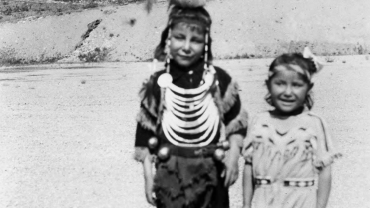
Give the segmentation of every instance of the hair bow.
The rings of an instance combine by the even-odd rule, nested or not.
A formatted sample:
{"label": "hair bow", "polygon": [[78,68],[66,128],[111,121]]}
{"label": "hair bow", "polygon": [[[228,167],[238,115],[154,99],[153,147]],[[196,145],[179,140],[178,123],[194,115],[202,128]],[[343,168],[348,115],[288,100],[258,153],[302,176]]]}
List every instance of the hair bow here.
{"label": "hair bow", "polygon": [[316,73],[320,71],[321,71],[324,66],[318,58],[318,57],[314,55],[308,47],[305,47],[303,53],[303,57],[309,59],[311,59],[314,63],[317,70]]}

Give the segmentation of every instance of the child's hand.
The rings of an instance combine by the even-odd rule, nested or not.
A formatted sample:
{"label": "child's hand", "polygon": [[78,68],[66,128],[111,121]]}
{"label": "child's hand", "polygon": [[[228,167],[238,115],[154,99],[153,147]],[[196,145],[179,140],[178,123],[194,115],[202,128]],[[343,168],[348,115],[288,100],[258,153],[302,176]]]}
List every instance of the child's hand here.
{"label": "child's hand", "polygon": [[145,183],[145,190],[146,198],[148,202],[149,203],[154,206],[156,206],[155,199],[153,191],[153,185],[154,183],[153,178],[146,178]]}
{"label": "child's hand", "polygon": [[238,166],[238,162],[240,155],[240,147],[239,142],[240,144],[243,138],[241,135],[235,134],[234,135],[230,135],[229,140],[230,144],[230,148],[228,153],[224,160],[225,170],[221,173],[221,177],[225,177],[225,179],[224,183],[225,187],[228,187],[235,183],[238,177],[239,170]]}
{"label": "child's hand", "polygon": [[148,202],[149,203],[154,206],[156,206],[155,199],[155,198],[153,195],[154,177],[152,171],[152,158],[151,156],[147,156],[144,160],[143,165],[144,170],[145,186],[145,192],[146,198]]}
{"label": "child's hand", "polygon": [[239,154],[239,150],[235,151],[234,151],[231,149],[230,148],[229,154],[225,157],[224,162],[225,168],[222,173],[221,176],[221,177],[225,177],[225,179],[224,183],[225,187],[228,187],[234,184],[238,177],[239,170],[238,165]]}
{"label": "child's hand", "polygon": [[221,175],[221,177],[225,177],[225,179],[224,183],[225,187],[228,187],[234,184],[238,177],[238,158],[231,154],[230,154],[224,159],[225,168]]}

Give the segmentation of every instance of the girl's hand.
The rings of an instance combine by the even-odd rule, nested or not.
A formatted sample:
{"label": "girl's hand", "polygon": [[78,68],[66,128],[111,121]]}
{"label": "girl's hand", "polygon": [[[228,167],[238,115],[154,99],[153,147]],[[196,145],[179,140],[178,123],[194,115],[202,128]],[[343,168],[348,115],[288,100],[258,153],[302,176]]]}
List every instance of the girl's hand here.
{"label": "girl's hand", "polygon": [[317,195],[317,203],[316,207],[319,208],[325,208],[327,204],[331,189],[331,183],[332,179],[331,172],[331,167],[329,166],[325,167],[319,172],[318,184]]}
{"label": "girl's hand", "polygon": [[252,201],[254,189],[253,180],[252,165],[250,164],[246,164],[244,165],[243,176],[243,197],[243,208],[251,208],[252,206]]}

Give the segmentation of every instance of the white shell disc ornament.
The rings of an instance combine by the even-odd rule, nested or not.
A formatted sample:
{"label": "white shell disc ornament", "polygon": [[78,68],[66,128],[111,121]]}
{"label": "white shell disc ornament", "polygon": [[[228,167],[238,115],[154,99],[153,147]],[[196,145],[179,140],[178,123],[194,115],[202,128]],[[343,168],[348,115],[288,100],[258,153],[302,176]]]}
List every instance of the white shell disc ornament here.
{"label": "white shell disc ornament", "polygon": [[170,151],[169,147],[163,147],[159,150],[158,154],[158,158],[162,160],[167,160],[170,156]]}
{"label": "white shell disc ornament", "polygon": [[222,149],[219,148],[215,150],[214,154],[214,158],[219,161],[222,161],[225,157],[225,151]]}
{"label": "white shell disc ornament", "polygon": [[155,137],[151,137],[148,141],[148,145],[150,149],[154,149],[158,146],[158,142],[159,143],[157,138]]}
{"label": "white shell disc ornament", "polygon": [[169,73],[165,73],[161,75],[159,76],[161,77],[159,77],[157,82],[158,84],[161,88],[165,88],[169,87],[172,83],[173,79],[171,75]]}

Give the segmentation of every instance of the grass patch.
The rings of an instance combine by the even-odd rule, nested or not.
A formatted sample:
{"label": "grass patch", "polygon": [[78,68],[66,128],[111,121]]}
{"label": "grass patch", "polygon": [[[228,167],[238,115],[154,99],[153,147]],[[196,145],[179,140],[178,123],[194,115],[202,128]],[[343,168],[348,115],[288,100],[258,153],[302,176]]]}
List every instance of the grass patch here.
{"label": "grass patch", "polygon": [[109,57],[109,52],[110,54],[111,50],[105,47],[101,48],[96,47],[93,51],[86,52],[88,53],[83,53],[78,55],[79,60],[85,62],[100,62],[107,61]]}
{"label": "grass patch", "polygon": [[39,56],[38,57],[26,58],[19,58],[17,53],[15,49],[13,48],[5,48],[0,50],[0,66],[19,65],[40,64],[45,64],[54,63],[63,58],[65,57],[60,54],[61,53],[57,53],[55,54],[50,56],[46,56],[44,52]]}
{"label": "grass patch", "polygon": [[81,11],[85,9],[92,9],[102,7],[109,5],[115,5],[120,6],[129,4],[134,3],[141,2],[144,0],[55,0],[51,2],[46,0],[37,0],[29,1],[25,0],[21,1],[15,0],[0,0],[0,22],[4,22],[8,21],[10,22],[17,21],[24,18],[34,16],[38,17],[43,16],[57,16]]}

